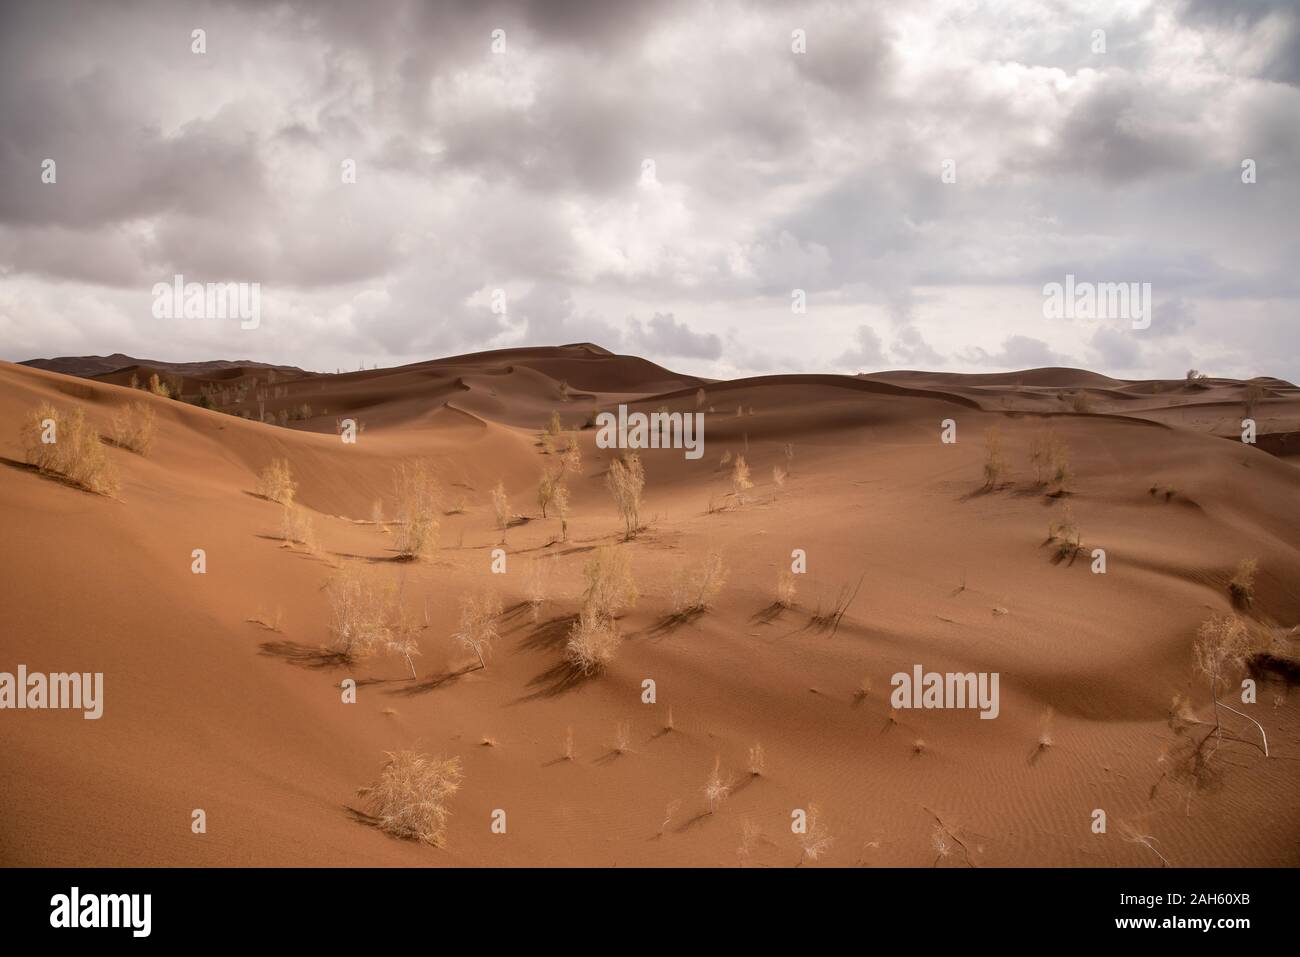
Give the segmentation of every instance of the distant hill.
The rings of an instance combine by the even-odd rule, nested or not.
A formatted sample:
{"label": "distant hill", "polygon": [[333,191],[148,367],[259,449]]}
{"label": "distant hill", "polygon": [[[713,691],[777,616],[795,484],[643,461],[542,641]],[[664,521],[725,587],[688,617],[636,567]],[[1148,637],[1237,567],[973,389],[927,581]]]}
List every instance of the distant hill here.
{"label": "distant hill", "polygon": [[87,378],[92,378],[130,367],[139,366],[172,374],[201,376],[217,372],[241,368],[272,369],[288,373],[300,373],[304,371],[296,367],[276,365],[248,360],[216,360],[179,363],[137,358],[119,353],[106,356],[75,356],[51,358],[35,358],[23,361],[18,364],[53,372]]}

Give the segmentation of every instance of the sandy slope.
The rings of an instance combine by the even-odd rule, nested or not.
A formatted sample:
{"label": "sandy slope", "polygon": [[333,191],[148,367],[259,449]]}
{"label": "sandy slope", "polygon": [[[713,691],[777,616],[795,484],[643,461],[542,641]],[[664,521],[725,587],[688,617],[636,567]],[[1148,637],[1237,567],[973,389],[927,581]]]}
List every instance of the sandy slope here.
{"label": "sandy slope", "polygon": [[[314,415],[285,429],[154,397],[160,433],[148,458],[109,448],[124,484],[114,500],[87,494],[23,468],[16,422],[42,399],[79,406],[106,432],[113,410],[143,395],[118,385],[0,363],[0,514],[5,532],[0,557],[0,669],[104,671],[107,702],[99,722],[66,712],[0,711],[0,863],[20,864],[734,865],[745,818],[762,830],[750,863],[788,867],[800,861],[790,810],[818,804],[834,842],[817,865],[933,865],[932,831],[940,818],[980,865],[1151,865],[1153,853],[1120,837],[1119,821],[1138,823],[1175,865],[1300,864],[1300,707],[1279,676],[1263,672],[1255,715],[1266,727],[1273,756],[1265,761],[1241,721],[1202,779],[1187,777],[1187,742],[1204,733],[1170,728],[1170,699],[1188,692],[1202,720],[1210,715],[1208,691],[1190,666],[1197,623],[1230,607],[1224,581],[1243,556],[1261,560],[1253,618],[1282,632],[1300,622],[1300,475],[1295,462],[1223,437],[1241,408],[1242,383],[1126,383],[1075,370],[1041,370],[1001,377],[898,373],[865,377],[789,376],[707,384],[706,456],[696,463],[671,450],[646,452],[648,530],[626,545],[642,591],[618,658],[605,676],[573,683],[558,666],[590,549],[621,539],[603,477],[610,458],[586,429],[569,543],[533,502],[543,457],[536,436],[553,408],[572,426],[621,401],[693,411],[698,380],[586,345],[483,354],[338,376],[283,374],[284,404],[312,403]],[[427,619],[416,681],[390,656],[338,667],[318,654],[328,639],[323,582],[344,561],[365,561],[399,582],[411,614]],[[443,850],[397,841],[356,820],[356,789],[374,780],[385,750],[412,746],[462,758],[466,772]],[[466,512],[444,516],[439,556],[417,565],[392,563],[392,537],[370,521],[375,500],[390,497],[392,465],[411,456],[432,456],[450,504],[463,496]],[[965,710],[889,712],[889,676],[919,663],[928,670],[1000,672],[1001,717],[988,722]],[[288,456],[323,545],[320,555],[280,547],[280,508],[251,494],[256,473],[274,456]],[[670,577],[721,546],[731,575],[717,607],[690,623],[667,622]],[[503,596],[503,638],[482,672],[450,640],[463,595],[491,589]],[[1070,445],[1074,494],[1053,499],[1032,485],[1027,443],[1049,425]],[[508,530],[509,574],[489,573],[496,533],[488,494],[503,479],[524,522]],[[1264,434],[1296,431],[1300,394],[1272,380],[1257,414]],[[1045,530],[1070,505],[1086,548],[1074,563],[1054,563]],[[998,426],[1012,471],[1005,488],[980,491],[985,428]],[[795,608],[773,614],[774,582],[796,547],[809,555]],[[552,597],[536,622],[523,606],[530,563],[553,568]],[[743,508],[732,502],[723,451],[747,454],[756,482]],[[862,579],[861,589],[835,634],[810,625],[811,614]],[[702,789],[717,756],[734,790],[711,816]],[[354,415],[367,427],[354,447],[333,434],[339,415]],[[793,472],[781,489],[771,479],[785,443],[794,443]],[[338,684],[350,674],[362,684],[358,704],[341,704]],[[762,742],[766,773],[746,774],[747,749]],[[612,752],[617,723],[631,722],[632,751]],[[265,376],[265,370],[212,369],[205,380]],[[1090,393],[1093,412],[1076,415],[1062,393]],[[1107,549],[1108,574],[1092,575],[1086,551]],[[191,549],[207,549],[208,574],[190,574]],[[1089,833],[1093,808],[1108,811],[1109,834]],[[939,443],[940,421],[958,422],[957,445]],[[207,811],[208,834],[190,833],[191,809]],[[641,704],[642,679],[657,681],[658,704]],[[507,811],[508,834],[491,834],[490,814]],[[579,757],[559,760],[571,726]],[[1053,746],[1036,746],[1049,709]],[[960,847],[939,866],[965,865]]]}

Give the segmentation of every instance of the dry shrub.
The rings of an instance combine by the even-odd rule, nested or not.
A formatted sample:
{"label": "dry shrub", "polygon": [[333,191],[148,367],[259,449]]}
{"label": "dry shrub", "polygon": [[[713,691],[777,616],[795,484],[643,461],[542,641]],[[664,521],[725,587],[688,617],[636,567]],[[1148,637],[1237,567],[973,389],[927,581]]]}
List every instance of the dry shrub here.
{"label": "dry shrub", "polygon": [[546,433],[553,437],[558,437],[564,430],[560,415],[557,411],[553,410],[550,415],[547,427]]}
{"label": "dry shrub", "polygon": [[496,620],[502,612],[500,598],[494,595],[470,596],[462,600],[459,629],[453,636],[457,642],[478,656],[480,668],[486,668],[486,657],[493,643],[500,636]]}
{"label": "dry shrub", "polygon": [[773,481],[777,488],[783,488],[785,484],[788,474],[786,470],[779,466],[774,466],[772,471]]}
{"label": "dry shrub", "polygon": [[155,434],[155,413],[153,407],[143,402],[132,402],[124,409],[118,411],[113,418],[113,427],[114,441],[119,447],[133,451],[143,456],[147,455]]}
{"label": "dry shrub", "polygon": [[730,463],[732,459],[732,454],[729,449],[724,451],[719,461],[719,469]]}
{"label": "dry shrub", "polygon": [[584,565],[584,576],[586,583],[583,599],[584,609],[606,618],[615,619],[624,609],[635,606],[639,593],[631,571],[629,558],[626,552],[612,546],[600,546],[588,559]]}
{"label": "dry shrub", "polygon": [[1073,477],[1069,460],[1069,449],[1065,442],[1052,434],[1053,441],[1049,449],[1048,472],[1050,477],[1049,486],[1049,494],[1056,496],[1066,494]]}
{"label": "dry shrub", "polygon": [[313,520],[307,511],[299,505],[290,503],[283,507],[281,531],[281,537],[286,545],[301,544],[310,552],[316,552],[317,544]]}
{"label": "dry shrub", "polygon": [[1248,605],[1253,601],[1254,595],[1255,579],[1258,568],[1258,562],[1255,558],[1240,560],[1228,585],[1231,596],[1239,604]]}
{"label": "dry shrub", "polygon": [[422,459],[400,463],[394,470],[394,478],[397,530],[394,544],[400,558],[417,559],[433,552],[438,546],[440,523],[438,517],[441,497],[438,483],[430,463]]}
{"label": "dry shrub", "polygon": [[1056,544],[1056,554],[1058,558],[1064,559],[1073,558],[1082,548],[1080,531],[1075,523],[1071,507],[1066,503],[1060,521],[1049,522],[1048,541]]}
{"label": "dry shrub", "polygon": [[341,655],[351,660],[367,657],[393,642],[398,635],[400,623],[395,585],[381,581],[377,574],[350,563],[332,577],[326,587],[330,610],[330,630],[333,637],[333,648]]}
{"label": "dry shrub", "polygon": [[387,752],[387,760],[375,785],[358,790],[358,795],[368,799],[368,806],[383,831],[399,838],[419,841],[435,846],[441,846],[450,812],[445,801],[459,790],[463,775],[459,758],[432,757],[413,751]]}
{"label": "dry shrub", "polygon": [[800,864],[807,860],[816,860],[828,850],[833,841],[822,819],[820,807],[814,803],[810,803],[806,812],[805,827],[803,833],[798,836],[799,843],[802,850]]}
{"label": "dry shrub", "polygon": [[1245,417],[1254,417],[1257,406],[1260,401],[1265,395],[1264,389],[1260,384],[1252,382],[1247,385],[1243,394],[1243,404]]}
{"label": "dry shrub", "polygon": [[720,756],[716,756],[713,768],[703,790],[707,800],[709,813],[714,813],[718,805],[730,795],[731,787],[723,781],[720,765]]}
{"label": "dry shrub", "polygon": [[710,552],[702,562],[695,566],[678,570],[673,577],[671,598],[673,611],[676,615],[696,614],[705,611],[720,592],[726,581],[727,570],[721,551],[715,549]]}
{"label": "dry shrub", "polygon": [[565,660],[584,675],[593,675],[603,670],[614,658],[621,640],[616,622],[589,609],[584,609],[570,631],[564,654]]}
{"label": "dry shrub", "polygon": [[765,753],[761,742],[757,742],[749,749],[748,758],[748,770],[751,775],[757,777],[763,775],[766,766],[765,761]]}
{"label": "dry shrub", "polygon": [[565,448],[562,454],[562,468],[575,474],[580,474],[582,467],[582,455],[580,445],[575,435],[570,434],[567,439]]}
{"label": "dry shrub", "polygon": [[556,490],[559,486],[559,478],[563,473],[562,469],[553,475],[547,471],[542,472],[537,491],[537,501],[542,513],[543,518],[548,517],[547,512],[554,499]]}
{"label": "dry shrub", "polygon": [[634,452],[626,455],[620,460],[616,459],[611,463],[606,479],[606,483],[614,499],[625,526],[625,539],[632,539],[641,528],[640,511],[645,480],[643,467],[638,455]]}
{"label": "dry shrub", "polygon": [[530,567],[528,581],[529,603],[533,622],[539,621],[549,591],[549,583],[552,567],[547,560],[534,560]]}
{"label": "dry shrub", "polygon": [[781,569],[778,574],[776,589],[776,604],[781,608],[790,608],[794,605],[796,594],[796,583],[795,576],[787,569]]}
{"label": "dry shrub", "polygon": [[497,527],[501,532],[503,541],[513,515],[507,496],[503,481],[499,481],[491,493]]}
{"label": "dry shrub", "polygon": [[1220,708],[1251,720],[1259,730],[1264,742],[1264,755],[1268,756],[1267,738],[1263,728],[1256,720],[1219,700],[1218,694],[1220,684],[1227,681],[1229,674],[1242,668],[1254,650],[1250,633],[1245,623],[1235,615],[1215,616],[1201,623],[1193,647],[1193,658],[1196,669],[1209,678],[1215,713],[1215,733],[1222,737]]}
{"label": "dry shrub", "polygon": [[1006,471],[1006,463],[1002,453],[1001,434],[997,427],[986,429],[985,436],[985,460],[983,465],[984,485],[985,489],[994,489],[1001,483]]}
{"label": "dry shrub", "polygon": [[732,472],[732,481],[733,491],[736,496],[739,505],[744,505],[744,492],[754,486],[750,476],[750,470],[743,455],[738,455],[734,462]]}
{"label": "dry shrub", "polygon": [[108,496],[116,493],[120,486],[116,470],[109,461],[99,434],[86,420],[84,412],[79,406],[70,413],[58,411],[52,404],[45,402],[32,412],[22,426],[21,433],[27,462],[37,467],[40,471],[61,476],[75,485],[95,493]]}
{"label": "dry shrub", "polygon": [[293,502],[297,486],[292,477],[290,464],[286,459],[276,458],[259,474],[255,487],[255,493],[271,501],[286,505]]}
{"label": "dry shrub", "polygon": [[569,492],[566,486],[560,485],[555,488],[553,496],[553,503],[561,522],[561,541],[568,542],[568,518],[570,505]]}
{"label": "dry shrub", "polygon": [[1071,407],[1074,412],[1079,413],[1088,413],[1092,412],[1094,407],[1092,398],[1090,394],[1082,390],[1077,390],[1071,396]]}
{"label": "dry shrub", "polygon": [[152,373],[148,381],[148,391],[155,395],[167,398],[172,397],[172,392],[167,383],[162,381],[156,373]]}

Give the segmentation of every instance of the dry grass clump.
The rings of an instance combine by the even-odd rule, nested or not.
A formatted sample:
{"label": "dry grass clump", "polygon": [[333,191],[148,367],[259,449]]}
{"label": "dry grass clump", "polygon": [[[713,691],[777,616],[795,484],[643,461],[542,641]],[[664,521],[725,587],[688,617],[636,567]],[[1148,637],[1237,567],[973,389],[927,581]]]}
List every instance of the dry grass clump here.
{"label": "dry grass clump", "polygon": [[561,453],[562,469],[580,475],[582,467],[582,455],[580,445],[575,435],[569,433],[564,451]]}
{"label": "dry grass clump", "polygon": [[157,373],[152,373],[148,381],[148,391],[153,394],[166,398],[171,398],[173,394],[172,388],[165,382],[160,379]]}
{"label": "dry grass clump", "polygon": [[276,458],[259,474],[255,487],[255,493],[264,498],[285,505],[292,503],[296,494],[297,483],[293,481],[289,462],[285,459]]}
{"label": "dry grass clump", "polygon": [[387,752],[387,761],[376,784],[358,791],[358,795],[368,799],[368,805],[380,829],[396,837],[441,846],[450,814],[446,806],[446,800],[458,791],[463,777],[459,758],[432,757],[413,751]]}
{"label": "dry grass clump", "polygon": [[616,458],[611,464],[606,478],[606,482],[625,524],[625,539],[632,539],[641,528],[640,511],[645,480],[643,467],[638,455],[634,452],[626,455],[620,460]]}
{"label": "dry grass clump", "polygon": [[314,523],[310,515],[305,509],[298,505],[291,503],[283,506],[281,530],[281,538],[286,546],[297,544],[303,545],[309,552],[316,552],[317,544],[314,527]]}
{"label": "dry grass clump", "polygon": [[998,487],[1001,483],[1006,471],[1006,462],[1002,453],[1001,434],[997,427],[986,429],[985,436],[985,460],[983,466],[984,488],[992,490]]}
{"label": "dry grass clump", "polygon": [[147,455],[155,434],[155,412],[152,406],[142,402],[134,402],[113,415],[113,438],[116,445],[141,455]]}
{"label": "dry grass clump", "polygon": [[413,561],[429,554],[438,547],[440,524],[438,517],[441,497],[438,483],[431,464],[423,459],[400,463],[394,470],[394,480],[397,529],[394,544],[400,558]]}
{"label": "dry grass clump", "polygon": [[530,607],[531,617],[534,622],[538,621],[547,598],[552,567],[547,560],[534,560],[529,569],[528,582],[528,602]]}
{"label": "dry grass clump", "polygon": [[564,659],[578,671],[587,676],[599,673],[615,658],[621,640],[615,620],[598,614],[588,609],[584,609],[570,631],[565,648]]}
{"label": "dry grass clump", "polygon": [[1082,390],[1078,390],[1073,393],[1070,398],[1071,406],[1072,410],[1077,413],[1088,413],[1092,412],[1094,407],[1092,398],[1090,394]]}
{"label": "dry grass clump", "polygon": [[553,496],[553,504],[560,519],[561,527],[561,542],[568,542],[568,519],[570,507],[569,489],[563,485],[558,485]]}
{"label": "dry grass clump", "polygon": [[459,630],[453,636],[457,642],[478,657],[480,670],[486,668],[486,657],[493,643],[500,636],[496,621],[502,611],[500,599],[494,595],[471,596],[463,600],[461,605]]}
{"label": "dry grass clump", "polygon": [[721,551],[714,548],[697,566],[679,569],[674,573],[671,592],[672,607],[674,615],[688,615],[702,613],[710,606],[725,584],[727,571]]}
{"label": "dry grass clump", "polygon": [[748,756],[748,769],[750,774],[755,777],[762,776],[765,771],[765,753],[761,742],[757,742],[749,749]]}
{"label": "dry grass clump", "polygon": [[1255,558],[1240,560],[1228,585],[1229,591],[1235,602],[1242,605],[1249,605],[1254,599],[1255,578],[1258,570],[1258,562]]}
{"label": "dry grass clump", "polygon": [[400,628],[395,585],[380,580],[376,573],[365,571],[357,564],[348,564],[333,576],[325,586],[330,612],[330,627],[333,649],[350,661],[367,657],[394,641]]}
{"label": "dry grass clump", "polygon": [[21,429],[26,461],[43,472],[61,476],[73,484],[92,492],[108,496],[115,494],[120,486],[116,471],[108,459],[98,432],[86,420],[84,412],[79,406],[70,413],[61,412],[45,401],[27,417]]}

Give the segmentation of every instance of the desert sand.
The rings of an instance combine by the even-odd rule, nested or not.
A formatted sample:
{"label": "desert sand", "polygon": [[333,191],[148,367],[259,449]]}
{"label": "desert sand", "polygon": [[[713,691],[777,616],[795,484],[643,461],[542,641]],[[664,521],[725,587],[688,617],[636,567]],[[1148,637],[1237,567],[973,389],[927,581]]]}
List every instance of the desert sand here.
{"label": "desert sand", "polygon": [[[1300,389],[1279,380],[1254,380],[1255,446],[1239,440],[1249,383],[1223,379],[1129,382],[1068,368],[981,376],[912,372],[849,376],[803,374],[710,383],[583,344],[509,350],[336,375],[231,363],[113,369],[64,361],[59,372],[0,362],[1,670],[104,672],[104,717],[90,722],[74,711],[0,711],[0,863],[8,865],[808,866],[1151,866],[1158,851],[1174,866],[1300,864],[1300,700],[1286,682],[1300,608]],[[25,467],[18,424],[43,401],[80,409],[107,436],[114,412],[140,401],[155,407],[158,433],[147,455],[106,447],[122,483],[113,496],[92,494]],[[628,542],[604,479],[616,451],[596,448],[590,414],[618,406],[693,412],[702,388],[706,454],[691,462],[676,448],[645,451],[644,529]],[[1268,759],[1250,722],[1226,714],[1228,733],[1201,767],[1193,755],[1214,720],[1208,682],[1193,669],[1192,646],[1202,620],[1235,610],[1227,584],[1240,560],[1259,561],[1253,599],[1236,609],[1269,659],[1256,658],[1257,704],[1242,704],[1236,675],[1225,698],[1267,729]],[[388,751],[412,748],[463,763],[442,847],[393,838],[367,823],[358,789],[374,782]],[[415,680],[400,655],[344,662],[331,655],[326,581],[351,562],[395,582],[419,630]],[[603,544],[627,552],[641,597],[621,618],[618,654],[601,675],[577,676],[563,662],[565,639],[581,603],[583,563]],[[390,521],[393,466],[410,458],[430,458],[443,492],[439,549],[425,561],[396,562]],[[995,721],[968,710],[891,710],[890,677],[919,665],[938,672],[998,672],[1002,701]],[[538,442],[553,410],[581,442],[581,473],[570,477],[569,541],[535,503],[539,475],[558,462]],[[280,541],[281,507],[254,494],[256,476],[274,458],[287,458],[319,543],[315,552]],[[672,618],[671,577],[714,549],[725,557],[727,584],[704,614]],[[485,669],[452,640],[463,597],[494,593],[505,608]],[[1068,448],[1071,481],[1059,495],[1036,483],[1029,445],[1049,428]],[[256,387],[272,389],[263,411],[312,408],[283,427],[193,405],[201,387],[229,399],[241,382],[250,386],[234,410],[257,415]],[[809,859],[791,828],[791,812],[815,805],[830,843]],[[517,517],[505,534],[506,574],[491,572],[498,531],[490,491],[502,481]],[[797,548],[808,556],[791,608],[775,607],[776,582]],[[1064,558],[1047,534],[1068,507],[1079,531],[1080,553]],[[983,473],[988,428],[998,429],[1006,469],[990,489]],[[182,402],[129,388],[155,371],[182,383]],[[746,457],[754,484],[738,502],[724,455]],[[534,620],[528,578],[539,561],[551,570],[547,597]],[[716,762],[729,793],[711,812],[703,790]],[[836,626],[818,622],[843,593],[854,597]],[[341,416],[363,427],[354,445],[335,434]],[[195,548],[206,550],[207,574],[190,572]],[[357,703],[343,703],[340,684],[357,681]],[[192,810],[206,812],[206,833],[191,832]],[[764,750],[762,774],[749,771],[753,745]],[[1094,809],[1107,812],[1107,833],[1093,834]],[[1093,573],[1095,548],[1106,550],[1106,573]],[[655,681],[656,703],[642,703],[644,679]],[[506,811],[506,834],[492,832],[495,810]],[[958,441],[940,441],[949,418]]]}

